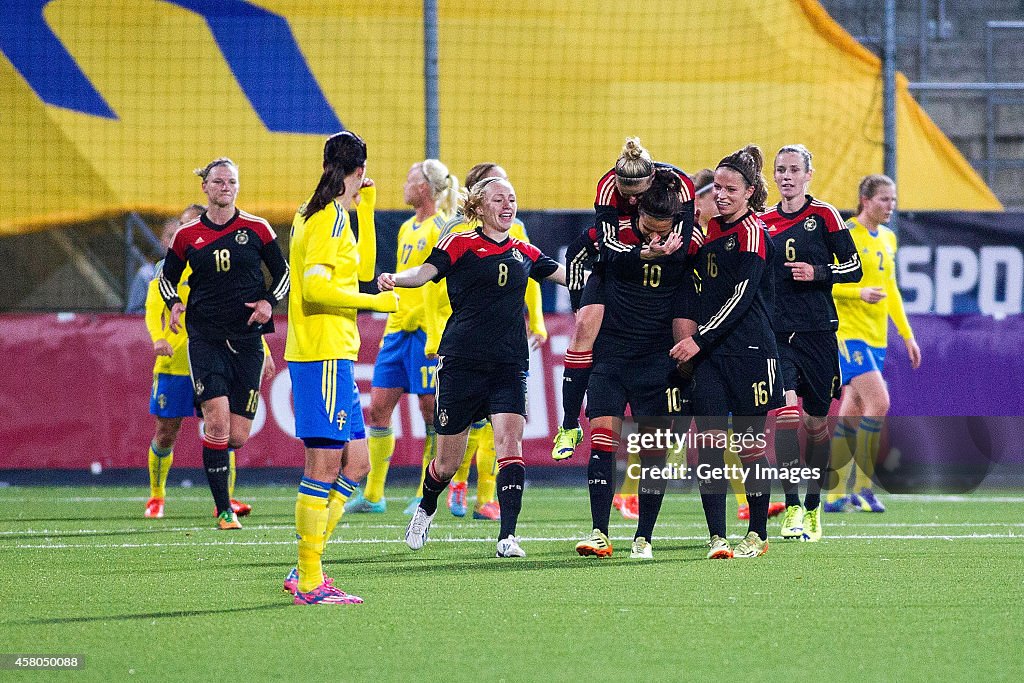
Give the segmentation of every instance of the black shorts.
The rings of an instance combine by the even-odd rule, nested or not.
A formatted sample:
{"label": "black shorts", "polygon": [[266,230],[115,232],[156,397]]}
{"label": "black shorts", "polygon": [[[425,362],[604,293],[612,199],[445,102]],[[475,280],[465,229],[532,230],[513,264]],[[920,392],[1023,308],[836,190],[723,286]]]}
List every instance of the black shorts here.
{"label": "black shorts", "polygon": [[616,356],[596,359],[588,384],[586,417],[590,419],[601,417],[623,417],[628,404],[634,417],[645,417],[691,415],[688,387],[680,380],[673,361],[664,350],[646,355],[630,357]]}
{"label": "black shorts", "polygon": [[582,307],[594,304],[605,304],[603,277],[598,269],[591,272],[586,282],[581,290],[569,290],[571,310],[575,313]]}
{"label": "black shorts", "polygon": [[803,400],[803,410],[810,415],[821,417],[827,416],[832,400],[840,396],[842,384],[839,363],[837,338],[833,332],[797,332],[787,335],[778,335],[777,340],[784,390],[794,390]]}
{"label": "black shorts", "polygon": [[718,356],[712,355],[700,360],[695,367],[692,393],[694,414],[700,416],[751,416],[766,415],[769,411],[786,405],[777,359],[740,356]]}
{"label": "black shorts", "polygon": [[459,434],[470,427],[473,423],[495,414],[504,413],[527,415],[527,385],[526,372],[520,365],[513,363],[495,363],[441,355],[438,360],[436,372],[436,392],[434,426],[437,433],[445,435]]}
{"label": "black shorts", "polygon": [[196,396],[196,403],[199,407],[203,402],[222,396],[228,396],[231,413],[253,419],[257,411],[264,358],[264,351],[261,337],[256,336],[235,340],[208,341],[203,339],[188,338],[188,352],[190,371]]}

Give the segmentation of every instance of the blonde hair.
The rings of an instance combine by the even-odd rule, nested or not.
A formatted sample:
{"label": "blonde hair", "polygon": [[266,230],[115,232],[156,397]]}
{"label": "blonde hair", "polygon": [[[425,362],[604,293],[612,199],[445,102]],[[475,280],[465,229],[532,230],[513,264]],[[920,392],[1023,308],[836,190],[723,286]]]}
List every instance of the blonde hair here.
{"label": "blonde hair", "polygon": [[484,200],[485,191],[488,186],[495,182],[503,182],[512,187],[510,181],[494,176],[482,179],[463,193],[460,204],[460,208],[467,224],[475,222],[482,223],[482,208]]}
{"label": "blonde hair", "polygon": [[230,158],[224,157],[219,157],[210,162],[204,168],[197,168],[193,170],[194,174],[199,177],[205,182],[209,174],[215,167],[224,165],[233,167],[237,170],[238,166]]}
{"label": "blonde hair", "polygon": [[650,178],[654,172],[654,163],[650,154],[642,145],[639,137],[628,137],[625,142],[623,149],[615,165],[615,173],[619,182],[626,186],[638,185]]}
{"label": "blonde hair", "polygon": [[776,159],[784,153],[795,153],[801,156],[804,163],[805,172],[809,172],[813,171],[812,160],[812,155],[805,145],[801,144],[793,144],[789,145],[786,145],[779,149],[776,155]]}
{"label": "blonde hair", "polygon": [[883,185],[887,185],[896,188],[896,182],[885,174],[871,174],[863,178],[859,184],[858,193],[858,203],[856,213],[860,214],[863,209],[863,198],[872,199]]}
{"label": "blonde hair", "polygon": [[459,196],[459,185],[457,177],[450,173],[446,165],[436,159],[426,159],[419,164],[422,173],[430,189],[438,211],[449,217],[456,208]]}

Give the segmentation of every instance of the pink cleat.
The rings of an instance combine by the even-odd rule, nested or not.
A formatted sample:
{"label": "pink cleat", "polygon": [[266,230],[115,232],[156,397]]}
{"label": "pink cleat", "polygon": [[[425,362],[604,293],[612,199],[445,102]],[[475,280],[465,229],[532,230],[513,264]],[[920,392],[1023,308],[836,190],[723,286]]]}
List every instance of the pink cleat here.
{"label": "pink cleat", "polygon": [[294,598],[294,604],[299,605],[312,605],[321,604],[328,605],[359,604],[363,603],[363,599],[357,596],[348,594],[325,582],[309,593],[303,593],[297,589]]}

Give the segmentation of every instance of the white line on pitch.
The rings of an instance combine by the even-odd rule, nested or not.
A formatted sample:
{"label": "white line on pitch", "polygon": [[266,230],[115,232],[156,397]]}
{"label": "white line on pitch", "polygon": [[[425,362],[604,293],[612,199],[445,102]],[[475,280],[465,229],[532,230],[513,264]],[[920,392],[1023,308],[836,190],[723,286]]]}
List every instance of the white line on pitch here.
{"label": "white line on pitch", "polygon": [[[201,532],[212,530],[213,526],[169,527],[150,526],[149,527],[97,529],[29,529],[0,531],[0,536],[16,536],[24,534],[50,534],[64,536],[86,536],[108,534]],[[868,528],[886,528],[897,529],[920,528],[953,528],[976,527],[1024,528],[1024,523],[1010,522],[904,523],[897,522],[883,523],[844,521],[831,521],[829,528],[841,527],[845,529]],[[376,524],[347,523],[339,525],[338,530],[380,529],[405,529],[407,524]],[[549,523],[537,521],[524,521],[520,524],[556,529],[583,529],[586,523]],[[704,528],[706,522],[698,521],[686,523],[681,522],[659,521],[658,528]],[[244,529],[265,531],[282,530],[294,530],[294,524],[285,525],[246,525]],[[478,529],[485,525],[479,522],[462,523],[449,521],[440,523],[443,528],[465,529],[472,528]],[[618,529],[634,529],[636,525],[625,523],[612,523],[609,528]]]}
{"label": "white line on pitch", "polygon": [[[281,541],[227,541],[107,544],[20,544],[8,546],[0,546],[0,550],[93,548],[94,549],[129,549],[175,547],[246,546],[266,546],[295,545],[295,540]],[[848,535],[831,537],[827,540],[939,540],[943,541],[966,540],[1013,539],[1024,537],[1017,534],[929,535],[898,534],[894,535]],[[362,539],[331,539],[330,544],[352,544],[375,543],[398,544],[404,543],[404,539],[388,538],[366,538]],[[434,543],[495,543],[495,538],[462,538],[448,537],[433,539]],[[524,542],[574,542],[579,540],[579,536],[567,537],[524,537]],[[665,536],[657,537],[656,541],[707,541],[707,535],[697,536]],[[612,541],[630,541],[633,537],[625,536],[613,536]]]}

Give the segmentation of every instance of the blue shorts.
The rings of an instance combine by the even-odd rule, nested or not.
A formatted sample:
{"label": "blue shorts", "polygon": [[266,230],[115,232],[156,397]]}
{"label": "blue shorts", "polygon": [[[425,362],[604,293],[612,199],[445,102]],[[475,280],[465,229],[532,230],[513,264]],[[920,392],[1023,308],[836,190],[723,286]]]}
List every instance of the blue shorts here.
{"label": "blue shorts", "polygon": [[420,329],[413,332],[395,332],[385,336],[375,363],[372,386],[380,388],[402,388],[404,392],[414,394],[431,394],[435,392],[435,383],[436,359],[428,360],[424,353],[426,338],[426,333]]}
{"label": "blue shorts", "polygon": [[288,367],[291,378],[295,417],[295,433],[307,446],[326,448],[343,446],[348,441],[365,438],[365,428],[358,390],[354,377],[354,362],[350,360],[327,360],[329,361],[289,362]]}
{"label": "blue shorts", "polygon": [[195,415],[195,403],[194,390],[191,378],[187,375],[174,375],[163,373],[157,373],[154,377],[150,403],[150,413],[160,418],[183,418]]}
{"label": "blue shorts", "polygon": [[884,363],[887,349],[883,347],[874,347],[861,340],[852,339],[850,340],[839,340],[839,358],[842,381],[843,385],[849,384],[850,380],[860,375],[873,371],[883,371]]}

